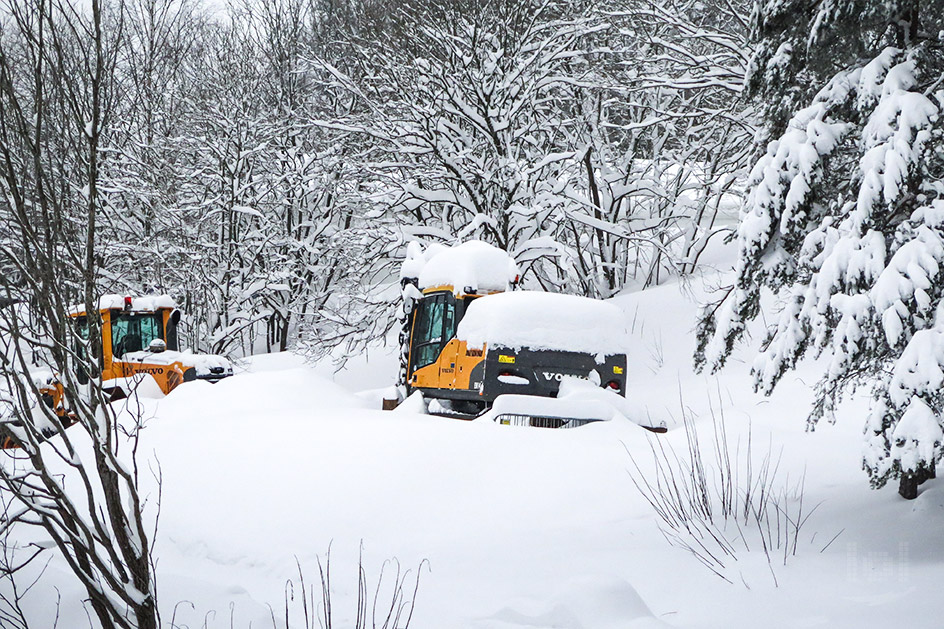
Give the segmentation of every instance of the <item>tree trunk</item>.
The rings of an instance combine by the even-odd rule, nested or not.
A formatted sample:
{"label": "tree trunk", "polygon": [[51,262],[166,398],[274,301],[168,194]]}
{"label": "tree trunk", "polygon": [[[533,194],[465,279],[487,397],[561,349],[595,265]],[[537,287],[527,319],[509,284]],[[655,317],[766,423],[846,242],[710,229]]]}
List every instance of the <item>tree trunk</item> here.
{"label": "tree trunk", "polygon": [[903,474],[900,479],[899,493],[902,497],[908,500],[914,500],[917,496],[918,481],[916,476],[911,474]]}

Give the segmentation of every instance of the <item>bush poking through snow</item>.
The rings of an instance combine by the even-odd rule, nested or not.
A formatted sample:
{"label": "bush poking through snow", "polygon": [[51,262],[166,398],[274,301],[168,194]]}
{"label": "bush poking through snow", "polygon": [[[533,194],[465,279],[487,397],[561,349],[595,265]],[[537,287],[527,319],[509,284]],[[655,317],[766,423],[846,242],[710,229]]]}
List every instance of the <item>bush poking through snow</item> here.
{"label": "bush poking through snow", "polygon": [[[409,570],[404,571],[396,558],[384,562],[372,593],[369,587],[367,573],[364,566],[362,548],[358,563],[358,591],[354,624],[347,619],[340,625],[346,629],[407,629],[411,622],[419,588],[420,576],[424,567],[428,568],[428,560],[421,561],[414,578]],[[315,585],[307,585],[302,567],[298,564],[298,584],[288,579],[285,590],[284,621],[281,625],[272,610],[272,629],[334,629],[335,614],[332,605],[331,568],[331,552],[329,547],[324,563],[318,558],[320,592],[316,592]],[[391,581],[388,577],[388,565],[396,569]]]}
{"label": "bush poking through snow", "polygon": [[729,444],[722,411],[719,419],[712,408],[712,434],[708,444],[702,440],[693,418],[683,409],[683,421],[686,437],[687,452],[679,454],[664,437],[649,437],[653,465],[646,466],[627,448],[633,466],[629,471],[633,483],[661,520],[659,527],[669,544],[689,552],[714,574],[732,584],[736,578],[749,585],[737,563],[747,553],[762,551],[775,585],[778,581],[773,567],[796,555],[802,529],[816,508],[808,509],[804,502],[805,474],[796,485],[779,475],[780,457],[775,457],[769,444],[763,453],[755,453],[749,429],[745,443]]}

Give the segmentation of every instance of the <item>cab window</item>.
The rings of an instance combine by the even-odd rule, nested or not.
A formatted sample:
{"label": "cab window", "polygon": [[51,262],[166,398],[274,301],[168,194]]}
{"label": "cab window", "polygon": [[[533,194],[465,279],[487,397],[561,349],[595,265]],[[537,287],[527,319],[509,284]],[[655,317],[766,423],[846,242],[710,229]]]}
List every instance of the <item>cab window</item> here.
{"label": "cab window", "polygon": [[456,329],[456,316],[455,301],[451,294],[438,294],[424,298],[418,305],[414,322],[413,334],[411,368],[413,370],[429,365],[436,361],[442,349],[449,340],[454,337]]}
{"label": "cab window", "polygon": [[452,295],[447,295],[444,304],[443,327],[443,346],[450,340],[455,337],[457,324],[456,319],[456,303]]}
{"label": "cab window", "polygon": [[78,339],[76,339],[76,350],[79,354],[80,357],[84,358],[84,353],[85,345],[80,341],[87,341],[89,337],[89,328],[87,319],[83,316],[75,318],[75,328]]}
{"label": "cab window", "polygon": [[89,379],[87,371],[85,370],[83,361],[86,359],[86,342],[89,337],[89,328],[87,318],[83,316],[76,318],[75,327],[78,338],[75,339],[74,349],[79,362],[76,371],[78,382],[85,385]]}
{"label": "cab window", "polygon": [[111,321],[112,353],[117,358],[129,352],[141,351],[147,348],[151,341],[164,338],[163,333],[162,317],[159,313],[143,314],[123,313],[119,311],[112,311]]}

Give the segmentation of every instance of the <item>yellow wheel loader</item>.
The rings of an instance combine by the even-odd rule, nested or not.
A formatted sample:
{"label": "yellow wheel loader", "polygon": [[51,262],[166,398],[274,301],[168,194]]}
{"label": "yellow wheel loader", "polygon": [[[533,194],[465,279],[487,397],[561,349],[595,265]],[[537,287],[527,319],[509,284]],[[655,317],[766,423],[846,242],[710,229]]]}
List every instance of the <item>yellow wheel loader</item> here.
{"label": "yellow wheel loader", "polygon": [[[232,364],[223,356],[179,352],[177,330],[181,315],[174,301],[168,296],[146,296],[142,297],[107,295],[100,298],[98,314],[102,324],[102,355],[100,362],[103,389],[112,402],[127,397],[140,387],[154,386],[166,395],[182,383],[198,380],[214,382],[233,374]],[[39,388],[45,403],[51,406],[64,424],[74,423],[66,404],[61,382],[53,375]],[[88,315],[83,304],[70,309],[69,315],[79,338],[88,338]],[[16,447],[16,439],[5,430],[0,430],[0,444],[3,448]],[[80,384],[88,383],[88,375],[81,369],[76,369],[75,376]],[[85,346],[80,341],[74,349],[78,356],[84,357]]]}
{"label": "yellow wheel loader", "polygon": [[[233,374],[232,366],[226,358],[217,355],[184,353],[178,350],[177,328],[181,314],[173,300],[167,296],[139,297],[108,295],[101,298],[99,312],[102,322],[103,357],[101,367],[105,390],[116,400],[127,396],[136,383],[141,381],[145,375],[150,376],[165,395],[182,383],[199,379],[214,382]],[[80,337],[87,337],[88,323],[84,306],[75,306],[70,313]],[[82,348],[76,348],[81,355]]]}

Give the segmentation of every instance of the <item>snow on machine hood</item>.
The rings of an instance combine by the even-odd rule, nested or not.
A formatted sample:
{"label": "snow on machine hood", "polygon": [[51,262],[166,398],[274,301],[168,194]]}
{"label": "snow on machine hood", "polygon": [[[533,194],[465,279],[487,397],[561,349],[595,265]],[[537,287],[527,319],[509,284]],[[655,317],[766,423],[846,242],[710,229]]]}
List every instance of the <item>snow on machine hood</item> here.
{"label": "snow on machine hood", "polygon": [[473,301],[458,326],[457,338],[466,341],[470,347],[480,347],[486,344],[517,348],[571,351],[607,355],[625,353],[629,346],[625,315],[619,307],[606,302],[578,296],[532,291],[516,291],[487,296]]}

